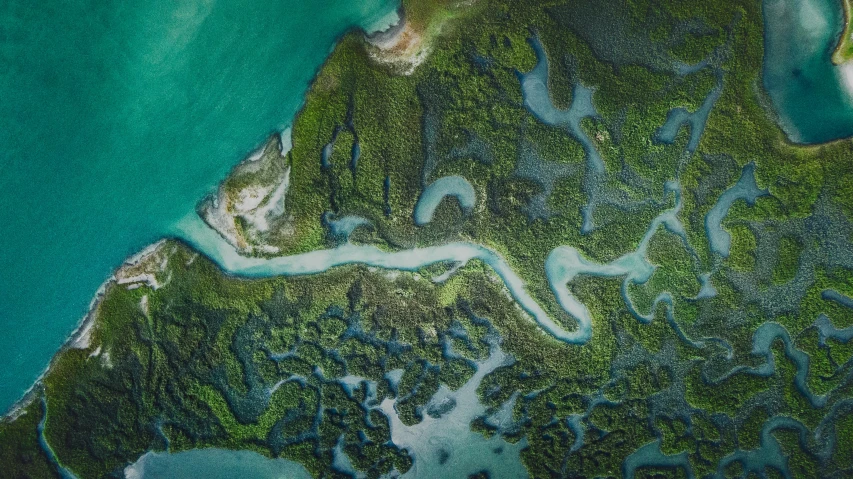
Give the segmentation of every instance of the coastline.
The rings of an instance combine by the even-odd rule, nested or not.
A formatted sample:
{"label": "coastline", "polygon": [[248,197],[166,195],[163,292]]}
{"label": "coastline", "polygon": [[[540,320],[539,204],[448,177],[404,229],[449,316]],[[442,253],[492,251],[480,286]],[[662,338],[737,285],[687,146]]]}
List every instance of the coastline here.
{"label": "coastline", "polygon": [[[787,133],[783,125],[784,121],[775,108],[767,90],[763,83],[762,79],[759,77],[753,86],[754,92],[762,109],[767,116],[776,132],[774,143],[779,148],[799,150],[810,152],[814,152],[826,147],[833,147],[851,141],[851,137],[846,137],[838,138],[819,143],[801,143],[793,140]],[[849,65],[853,66],[853,62]]]}
{"label": "coastline", "polygon": [[831,57],[833,64],[840,66],[853,60],[853,0],[840,0],[844,14],[844,25],[839,39]]}
{"label": "coastline", "polygon": [[[167,235],[126,258],[98,288],[90,302],[87,313],[83,315],[67,338],[53,354],[48,364],[33,382],[31,386],[23,392],[20,398],[12,404],[0,416],[0,422],[13,422],[24,414],[26,409],[39,395],[43,386],[43,380],[52,369],[60,356],[69,349],[87,349],[90,345],[91,336],[98,317],[97,311],[108,289],[115,286],[144,282],[149,278],[126,276],[121,274],[129,266],[136,266],[158,252],[161,246],[180,240],[172,235]],[[328,62],[332,52],[343,39],[350,35],[359,35],[364,41],[366,48],[369,44],[368,37],[400,28],[404,22],[399,21],[380,31],[367,31],[377,24],[368,26],[352,25],[337,37],[330,52],[318,66],[312,75],[309,85],[313,85],[321,72]],[[309,87],[305,92],[296,113],[285,126],[279,130],[279,135],[287,132],[304,109],[305,103],[311,91]],[[242,164],[253,159],[259,152],[262,154],[267,144],[266,142],[246,153],[242,160],[232,168],[237,168]],[[401,2],[394,13],[400,18],[405,17],[404,7]],[[215,191],[229,178],[225,177],[210,189]],[[290,146],[289,142],[281,141],[282,146]],[[199,204],[205,199],[201,198]],[[126,278],[123,283],[121,278]]]}
{"label": "coastline", "polygon": [[98,318],[98,312],[103,299],[110,288],[118,286],[131,286],[136,283],[149,283],[149,277],[129,276],[125,273],[132,269],[143,266],[147,261],[153,258],[172,240],[165,238],[150,244],[138,252],[131,255],[100,285],[90,303],[87,313],[82,317],[73,331],[53,355],[49,363],[33,383],[23,394],[21,398],[10,406],[0,417],[0,422],[12,422],[25,413],[25,409],[39,396],[43,387],[43,380],[51,371],[62,354],[69,350],[75,349],[82,350],[88,349],[91,345],[92,334]]}
{"label": "coastline", "polygon": [[[98,309],[108,289],[115,286],[131,286],[136,283],[147,283],[156,289],[158,283],[147,276],[137,276],[121,275],[128,268],[142,263],[157,253],[161,246],[182,240],[172,237],[167,237],[150,244],[138,252],[131,255],[99,286],[90,302],[88,310],[68,337],[53,355],[47,366],[29,388],[25,391],[20,399],[14,403],[0,417],[0,421],[13,420],[17,419],[39,394],[43,379],[51,370],[58,357],[69,349],[86,349],[90,347],[91,338],[98,315]],[[406,13],[402,4],[397,8],[398,22],[381,31],[368,32],[365,28],[355,26],[345,31],[336,41],[336,45],[345,37],[359,31],[365,41],[365,47],[373,46],[379,48],[385,48],[378,45],[394,45],[406,28]],[[780,141],[788,147],[810,150],[833,144],[849,141],[849,138],[841,138],[822,143],[799,143],[792,141],[780,127]],[[234,167],[235,169],[248,162],[257,161],[264,151],[265,145],[249,151],[244,159]],[[845,32],[849,31],[851,27],[850,17],[853,7],[853,0],[842,0],[846,17]],[[328,61],[328,55],[315,72],[311,84],[315,81],[317,76]],[[296,114],[296,118],[302,113],[306,97],[310,94],[310,88],[303,97],[302,105]],[[759,79],[759,89],[766,95],[766,89]],[[770,103],[769,108],[775,112]],[[291,119],[290,126],[295,122]]]}
{"label": "coastline", "polygon": [[417,15],[409,15],[405,10],[404,1],[397,10],[398,22],[385,30],[366,34],[365,39],[368,46],[368,55],[376,63],[387,66],[396,74],[407,76],[413,74],[418,67],[425,62],[432,52],[436,38],[440,36],[449,23],[463,15],[466,8],[470,9],[476,4],[476,0],[449,2],[428,13],[426,19],[421,18]]}
{"label": "coastline", "polygon": [[52,369],[60,356],[66,351],[72,349],[86,349],[89,345],[93,329],[97,316],[97,310],[106,293],[107,289],[115,280],[115,276],[111,275],[108,279],[103,282],[96,292],[90,303],[88,311],[80,320],[75,328],[53,356],[48,364],[29,388],[24,393],[21,398],[10,406],[0,417],[0,422],[7,421],[12,422],[24,414],[26,409],[39,395],[43,386],[42,381]]}
{"label": "coastline", "polygon": [[[754,88],[766,116],[771,119],[782,136],[775,142],[787,148],[800,148],[809,151],[846,142],[853,138],[852,134],[817,139],[808,137],[800,128],[803,122],[798,123],[785,113],[784,105],[776,105],[772,91],[768,87],[766,81],[769,73],[772,78],[773,72],[768,69],[767,53],[769,40],[768,33],[768,13],[764,11],[762,38],[763,42],[762,65]],[[819,53],[828,68],[824,73],[831,76],[841,100],[853,106],[853,0],[839,0],[842,5],[842,19],[841,31],[834,42],[830,39]],[[841,51],[845,47],[849,52],[847,59],[841,58]],[[774,75],[780,76],[777,70]]]}
{"label": "coastline", "polygon": [[[31,465],[45,463],[63,478],[66,466],[82,477],[145,476],[146,458],[222,450],[208,465],[222,473],[248,449],[268,459],[286,458],[320,476],[327,471],[353,475],[435,474],[456,477],[472,453],[504,457],[479,469],[478,475],[541,477],[562,470],[590,476],[645,468],[690,475],[725,471],[746,453],[783,465],[766,469],[798,477],[830,476],[840,467],[821,458],[847,457],[851,424],[836,413],[845,405],[844,384],[814,385],[827,363],[807,363],[848,332],[843,301],[853,294],[844,272],[853,207],[844,168],[850,156],[802,153],[820,145],[773,146],[787,136],[761,112],[761,75],[753,68],[732,71],[727,95],[713,100],[713,119],[681,124],[677,145],[654,147],[667,155],[640,157],[659,122],[649,112],[670,113],[669,96],[638,95],[636,116],[623,118],[625,144],[639,147],[622,150],[623,175],[609,167],[601,180],[575,170],[581,186],[547,170],[564,158],[582,166],[576,141],[535,118],[537,107],[497,93],[518,90],[520,67],[531,57],[526,28],[512,39],[525,54],[500,63],[508,89],[450,78],[466,88],[445,132],[480,124],[484,140],[459,138],[471,160],[451,150],[444,166],[429,162],[431,112],[450,103],[439,96],[419,98],[421,107],[392,122],[394,108],[367,109],[378,98],[393,107],[412,100],[412,87],[444,68],[458,70],[476,62],[465,43],[436,39],[434,55],[409,79],[387,66],[371,64],[358,37],[346,36],[344,54],[330,61],[332,75],[359,61],[355,92],[335,86],[306,95],[296,153],[295,200],[316,203],[297,211],[301,243],[272,258],[240,258],[222,235],[192,211],[186,211],[203,235],[179,228],[144,248],[127,249],[112,262],[124,261],[101,286],[81,319],[85,297],[72,318],[81,320],[69,338],[54,338],[51,362],[27,393],[31,395],[0,430],[9,476],[46,477]],[[368,188],[337,195],[337,185],[308,181],[325,153],[327,135],[343,117],[314,126],[312,115],[346,105],[347,94],[360,100],[346,110],[375,114],[352,123],[351,171],[360,166],[359,185],[384,185],[384,201],[359,210],[354,198]],[[419,222],[410,205],[417,214],[433,171],[439,179],[461,178],[474,193],[470,205],[450,194],[432,221]],[[552,340],[513,291],[519,285],[558,327],[569,327],[574,316],[589,346],[572,348]],[[503,124],[461,116],[472,107],[526,109]],[[543,201],[567,205],[553,220],[532,217],[536,184],[547,191]],[[591,150],[611,161],[607,144],[617,132],[593,122]],[[614,201],[591,232],[581,230],[585,207],[591,212],[600,196]],[[775,450],[751,449],[756,433],[771,434],[779,428],[800,433],[779,435]],[[837,337],[821,330],[818,344],[806,320],[819,312]],[[812,293],[831,287],[841,298],[828,307]],[[443,254],[463,242],[477,247],[483,255]],[[368,170],[377,152],[404,160]],[[784,342],[789,361],[773,363],[772,343]],[[419,139],[406,148],[378,147],[399,142],[406,130]],[[642,84],[642,74],[628,70],[613,81]],[[512,136],[528,122],[548,135]],[[758,184],[772,189],[773,196],[754,205]],[[527,159],[542,176],[519,180]],[[344,155],[330,175],[349,180]],[[571,33],[556,27],[547,37],[555,45]],[[706,90],[674,88],[692,101]],[[803,314],[792,315],[773,304],[779,298]],[[489,39],[491,23],[485,22],[473,38]],[[599,442],[598,425],[620,434]],[[747,66],[762,65],[761,49],[754,49]],[[772,410],[754,417],[754,406],[766,400]],[[701,149],[685,142],[700,127]],[[747,185],[741,159],[752,156]],[[386,82],[407,83],[386,96]],[[188,478],[200,474],[204,460],[189,468]],[[823,447],[817,449],[801,438],[813,436]],[[559,182],[566,187],[552,196],[550,184]],[[756,184],[755,164],[767,169]],[[713,246],[722,234],[726,251]],[[656,461],[676,456],[676,466]],[[498,152],[507,136],[513,146]],[[11,392],[23,390],[32,373]]]}
{"label": "coastline", "polygon": [[370,33],[366,31],[364,36],[369,56],[374,62],[389,66],[398,73],[404,75],[411,75],[415,70],[426,58],[429,54],[431,40],[427,31],[428,27],[419,29],[415,28],[401,3],[396,12],[397,22],[384,30]]}
{"label": "coastline", "polygon": [[396,42],[396,37],[402,32],[405,27],[406,21],[406,14],[405,9],[402,4],[396,9],[395,14],[397,18],[396,23],[391,24],[385,30],[377,30],[373,32],[369,32],[365,31],[365,37],[368,42],[377,46],[389,45]]}

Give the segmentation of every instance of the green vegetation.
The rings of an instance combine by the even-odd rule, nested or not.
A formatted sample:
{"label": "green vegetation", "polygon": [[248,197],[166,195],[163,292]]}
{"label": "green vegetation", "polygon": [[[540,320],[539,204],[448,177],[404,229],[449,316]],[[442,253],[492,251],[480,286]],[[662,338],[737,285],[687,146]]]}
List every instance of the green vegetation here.
{"label": "green vegetation", "polygon": [[[660,433],[665,453],[696,450],[694,468],[707,471],[708,458],[722,458],[736,446],[754,445],[766,417],[747,405],[766,391],[789,391],[788,407],[777,412],[819,422],[792,385],[793,375],[784,356],[776,356],[781,372],[769,379],[740,374],[713,386],[700,378],[718,358],[716,348],[695,349],[682,342],[664,320],[643,326],[624,312],[615,280],[586,278],[573,285],[574,292],[598,317],[595,340],[581,347],[563,345],[545,335],[516,309],[483,265],[469,265],[441,286],[407,273],[392,276],[348,266],[317,277],[245,281],[224,276],[212,264],[180,245],[169,257],[170,283],[160,289],[111,287],[99,309],[99,326],[88,349],[64,351],[45,381],[45,398],[51,409],[45,436],[64,465],[83,477],[100,477],[118,470],[148,449],[218,447],[246,449],[299,461],[317,475],[329,470],[332,449],[342,434],[354,464],[374,477],[393,466],[405,471],[409,460],[403,451],[385,446],[390,434],[383,415],[364,409],[365,389],[347,393],[335,379],[350,374],[378,383],[378,397],[403,397],[397,408],[404,423],[419,422],[420,410],[441,383],[457,388],[474,372],[467,362],[443,355],[444,341],[450,341],[455,351],[472,360],[481,360],[489,353],[482,340],[493,326],[504,339],[504,347],[517,361],[489,376],[479,390],[486,404],[498,409],[515,392],[523,394],[516,407],[517,428],[503,433],[510,439],[526,437],[530,444],[523,457],[531,473],[539,478],[566,468],[592,475],[617,475],[622,459]],[[28,442],[11,443],[39,460],[12,459],[23,471],[34,476],[46,465],[35,443],[35,425],[41,416],[37,401],[21,419],[1,426],[1,434],[18,434]],[[693,409],[681,420],[684,409],[662,409],[658,398],[681,391]],[[587,434],[580,449],[569,454],[577,438],[566,422],[552,418],[580,416]],[[652,247],[653,257],[663,261],[672,241],[666,234]],[[405,370],[396,392],[383,378],[397,367]],[[359,431],[365,431],[375,448],[356,447]],[[727,432],[719,414],[737,423],[736,437]],[[266,397],[264,391],[296,374],[304,379],[287,381]],[[493,435],[496,430],[481,424],[482,434]],[[318,426],[313,421],[319,410],[325,411]],[[804,344],[813,345],[817,338],[804,337]],[[591,402],[602,394],[609,402]],[[695,426],[685,432],[684,420]]]}
{"label": "green vegetation", "polygon": [[15,478],[58,478],[59,476],[38,443],[37,428],[43,417],[42,404],[38,401],[34,401],[24,409],[23,414],[13,421],[0,423],[0,462],[3,466],[4,477]]}
{"label": "green vegetation", "polygon": [[838,44],[833,52],[832,60],[836,65],[840,65],[853,59],[853,21],[850,20],[853,15],[853,3],[849,0],[840,0],[843,6],[845,18],[845,26],[840,36]]}
{"label": "green vegetation", "polygon": [[[653,218],[675,205],[663,184],[675,181],[683,202],[678,218],[684,231],[655,230],[646,253],[655,270],[647,282],[622,284],[623,278],[582,276],[565,287],[590,310],[594,334],[586,345],[567,345],[547,335],[512,302],[494,272],[478,261],[465,265],[440,284],[428,280],[457,265],[435,265],[416,274],[379,271],[353,265],[310,277],[246,280],[226,276],[211,263],[178,244],[168,258],[169,283],[159,289],[111,287],[99,308],[98,327],[89,348],[64,350],[43,382],[49,411],[45,434],[61,463],[84,478],[115,474],[148,450],[234,447],[301,461],[316,476],[333,477],[333,450],[340,437],[354,466],[373,478],[392,470],[407,471],[414,459],[390,443],[389,420],[369,403],[365,385],[350,391],[336,379],[349,375],[376,383],[376,401],[397,397],[397,413],[406,425],[420,422],[427,402],[442,384],[456,389],[475,373],[472,363],[488,356],[487,335],[500,334],[503,349],[516,360],[486,376],[477,393],[491,413],[511,403],[513,424],[497,427],[482,417],[471,425],[479,433],[529,442],[521,456],[532,477],[619,477],[626,457],[657,439],[666,455],[686,454],[696,477],[714,473],[723,458],[762,447],[761,434],[771,419],[785,416],[801,426],[773,430],[795,476],[812,477],[850,474],[853,342],[822,337],[814,322],[823,313],[840,329],[853,325],[853,310],[823,296],[825,289],[852,297],[853,144],[844,141],[806,149],[791,145],[767,113],[761,87],[762,22],[760,1],[673,2],[598,0],[520,2],[481,0],[467,9],[452,1],[404,1],[412,23],[436,26],[429,57],[408,76],[372,59],[361,35],[345,36],[319,73],[294,126],[287,210],[290,234],[269,237],[284,255],[336,246],[322,220],[324,214],[364,216],[374,227],[358,230],[349,240],[395,250],[454,241],[471,241],[496,250],[525,281],[529,292],[558,323],[571,330],[576,324],[556,302],[542,267],[556,246],[573,245],[590,261],[605,263],[636,250]],[[579,127],[604,159],[603,173],[591,172],[585,147],[565,127],[545,125],[526,108],[518,75],[536,66],[531,40],[540,40],[549,60],[548,86],[553,103],[562,110],[572,106],[578,83],[592,89],[597,115],[583,118]],[[41,477],[51,470],[35,441],[40,409],[31,404],[22,418],[0,424],[0,455],[0,462],[15,464],[15,475]],[[737,201],[721,225],[731,236],[731,255],[723,259],[709,251],[704,218],[749,162],[755,162],[757,183],[771,194],[750,205]],[[411,213],[425,186],[446,175],[463,175],[477,191],[477,206],[465,216],[454,201],[443,201],[430,224],[416,228]],[[714,104],[694,152],[690,147],[695,127],[685,123],[669,142],[658,131],[677,107],[694,115],[707,101]],[[810,358],[805,370],[775,337],[768,356],[754,354],[757,328],[768,322],[780,323],[790,335],[792,350]],[[673,469],[641,468],[639,477],[675,474]],[[708,65],[684,74],[672,65],[704,61]],[[593,229],[582,235],[583,208],[590,209]],[[654,319],[640,322],[626,302]],[[402,370],[399,386],[387,379],[388,372]],[[813,407],[807,393],[824,397],[826,403]],[[725,474],[744,472],[743,465],[734,461]],[[806,392],[794,384],[803,373]]]}

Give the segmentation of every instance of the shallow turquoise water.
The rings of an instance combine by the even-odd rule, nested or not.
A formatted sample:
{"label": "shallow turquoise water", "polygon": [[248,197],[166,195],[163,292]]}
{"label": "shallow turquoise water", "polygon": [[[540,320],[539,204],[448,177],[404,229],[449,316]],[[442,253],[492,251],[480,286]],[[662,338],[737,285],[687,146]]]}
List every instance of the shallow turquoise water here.
{"label": "shallow turquoise water", "polygon": [[123,259],[169,231],[239,160],[272,133],[285,127],[296,112],[313,75],[332,47],[336,38],[351,26],[378,27],[397,8],[398,0],[285,0],[277,2],[151,1],[132,5],[115,1],[39,2],[8,0],[0,4],[0,208],[0,326],[0,410],[9,406],[29,387],[82,316],[99,285]]}
{"label": "shallow turquoise water", "polygon": [[709,244],[709,249],[714,253],[724,258],[729,256],[731,248],[731,235],[721,226],[722,222],[735,202],[742,199],[751,207],[759,197],[769,195],[769,191],[760,189],[757,185],[754,174],[755,164],[751,162],[744,166],[738,182],[722,193],[705,217],[705,229]]}
{"label": "shallow turquoise water", "polygon": [[763,83],[780,118],[781,127],[792,141],[799,143],[820,143],[853,135],[853,63],[843,66],[834,66],[831,61],[831,55],[843,27],[843,12],[840,0],[764,0],[765,48]]}
{"label": "shallow turquoise water", "polygon": [[464,213],[470,212],[474,207],[476,203],[476,194],[471,184],[463,177],[454,175],[440,178],[433,182],[424,189],[414,209],[414,220],[416,225],[421,226],[428,224],[433,220],[435,211],[443,200],[447,197],[452,197],[457,199],[460,207]]}
{"label": "shallow turquoise water", "polygon": [[195,478],[218,479],[246,478],[265,479],[308,479],[312,477],[302,465],[285,459],[270,459],[251,451],[236,451],[212,448],[208,449],[190,450],[171,454],[164,452],[150,452],[144,455],[135,463],[127,467],[124,472],[127,479],[186,479]]}

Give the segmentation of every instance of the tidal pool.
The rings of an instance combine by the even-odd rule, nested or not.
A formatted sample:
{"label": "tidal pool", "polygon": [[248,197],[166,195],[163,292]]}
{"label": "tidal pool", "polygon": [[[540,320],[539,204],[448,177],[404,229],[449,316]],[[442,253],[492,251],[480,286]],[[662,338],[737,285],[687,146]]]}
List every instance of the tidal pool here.
{"label": "tidal pool", "polygon": [[729,257],[731,246],[731,235],[721,227],[721,223],[735,202],[742,199],[752,206],[758,198],[769,194],[768,190],[763,190],[758,187],[754,176],[755,164],[750,163],[743,167],[742,173],[737,183],[722,193],[705,218],[705,228],[710,250],[724,258]]}
{"label": "tidal pool", "polygon": [[671,144],[674,142],[676,137],[682,126],[689,125],[690,129],[690,138],[687,147],[687,151],[692,154],[697,149],[711,111],[716,102],[722,94],[722,73],[718,73],[717,85],[708,95],[699,108],[695,112],[690,112],[683,107],[675,108],[668,113],[667,119],[663,126],[656,131],[655,135],[655,139],[664,143]]}
{"label": "tidal pool", "polygon": [[[395,409],[396,399],[386,399],[378,406],[390,420],[392,442],[397,446],[408,451],[413,457],[413,466],[403,477],[412,478],[465,477],[485,471],[492,478],[520,479],[529,476],[519,457],[520,451],[527,447],[527,439],[522,439],[514,443],[507,442],[499,433],[487,438],[479,432],[472,431],[470,425],[476,419],[485,415],[487,409],[480,401],[477,390],[483,379],[497,368],[512,364],[512,358],[502,351],[496,338],[492,338],[489,358],[476,364],[476,372],[462,387],[454,391],[442,386],[425,407],[439,412],[425,415],[422,421],[411,426],[404,425]],[[507,413],[511,421],[512,410]]]}

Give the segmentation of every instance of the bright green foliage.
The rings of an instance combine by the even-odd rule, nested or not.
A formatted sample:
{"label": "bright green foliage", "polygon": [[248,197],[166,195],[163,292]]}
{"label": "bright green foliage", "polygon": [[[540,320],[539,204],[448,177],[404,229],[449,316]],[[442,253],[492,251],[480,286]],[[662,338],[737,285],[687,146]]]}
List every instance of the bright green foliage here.
{"label": "bright green foliage", "polygon": [[[99,309],[99,326],[90,349],[63,351],[44,383],[49,411],[46,436],[62,463],[85,478],[116,472],[147,450],[217,447],[243,448],[300,461],[314,474],[330,477],[331,451],[341,436],[355,466],[373,478],[392,469],[407,470],[413,458],[391,444],[387,418],[364,405],[363,389],[351,395],[334,379],[351,374],[377,382],[377,400],[396,397],[398,414],[406,425],[420,422],[425,404],[442,384],[457,389],[475,372],[471,363],[489,354],[483,338],[493,326],[516,361],[486,376],[477,394],[492,413],[514,398],[514,426],[500,431],[482,417],[471,425],[482,434],[529,441],[521,456],[532,477],[619,477],[627,456],[657,440],[663,455],[685,454],[696,477],[717,473],[717,463],[735,453],[762,448],[761,434],[773,418],[786,417],[801,425],[772,431],[795,477],[850,474],[853,341],[822,337],[814,322],[824,313],[838,329],[853,326],[853,310],[824,296],[826,290],[851,298],[853,147],[847,140],[815,147],[791,146],[768,114],[761,86],[762,32],[761,1],[481,1],[464,10],[442,1],[404,2],[413,22],[430,36],[431,55],[408,76],[370,58],[372,50],[357,33],[343,38],[316,79],[293,128],[292,172],[287,204],[295,232],[276,244],[287,254],[335,246],[322,225],[323,213],[363,216],[375,227],[358,229],[349,240],[395,250],[454,241],[472,241],[497,251],[526,282],[528,292],[559,323],[571,331],[576,321],[558,306],[542,267],[551,250],[562,245],[574,246],[591,262],[607,263],[637,249],[653,218],[676,205],[663,188],[668,181],[681,193],[680,231],[654,230],[645,253],[655,270],[647,282],[623,284],[623,278],[581,276],[565,286],[591,313],[594,338],[584,345],[566,345],[545,334],[509,299],[497,276],[479,261],[464,266],[440,284],[429,281],[455,265],[435,265],[414,275],[349,266],[311,277],[246,280],[226,276],[182,246],[169,258],[170,282],[159,290],[111,288]],[[532,39],[541,41],[549,61],[548,91],[557,108],[570,108],[577,84],[592,88],[597,117],[584,119],[579,126],[605,162],[600,178],[589,179],[587,151],[564,127],[544,125],[525,106],[519,75],[536,66]],[[752,205],[737,200],[720,226],[731,236],[731,252],[725,259],[709,250],[705,218],[749,161],[755,163],[758,186],[770,192]],[[453,200],[441,202],[430,225],[416,227],[411,214],[425,186],[445,175],[465,176],[477,194],[475,209],[464,213]],[[709,101],[713,104],[695,151],[689,151],[694,128],[684,124],[668,142],[658,131],[677,107],[693,114]],[[754,334],[763,325],[776,322],[789,334],[772,338],[768,352],[757,354]],[[32,417],[0,425],[0,435],[33,426]],[[683,474],[684,470],[642,468],[637,477]],[[582,209],[592,204],[592,230],[581,235]],[[672,65],[704,61],[709,65],[682,75]],[[404,370],[397,392],[384,376],[397,368]],[[721,472],[740,475],[744,467],[736,461]],[[545,207],[532,213],[531,204],[543,195]],[[447,355],[446,340],[463,358]],[[371,444],[357,448],[363,430]],[[355,144],[361,152],[356,166],[351,159]],[[523,160],[536,166],[521,172]]]}
{"label": "bright green foliage", "polygon": [[42,404],[38,401],[34,401],[24,410],[24,414],[13,421],[0,423],[0,462],[3,466],[3,476],[12,479],[37,478],[58,478],[59,476],[38,444],[37,427],[43,416]]}

